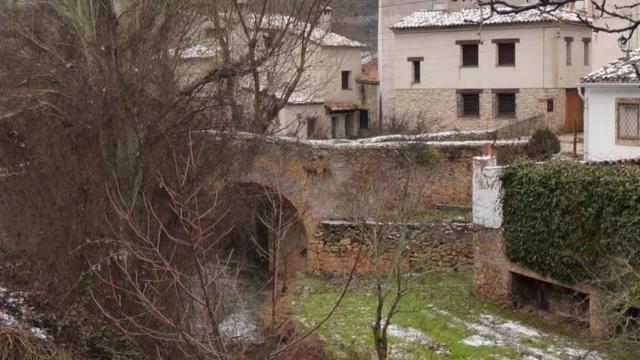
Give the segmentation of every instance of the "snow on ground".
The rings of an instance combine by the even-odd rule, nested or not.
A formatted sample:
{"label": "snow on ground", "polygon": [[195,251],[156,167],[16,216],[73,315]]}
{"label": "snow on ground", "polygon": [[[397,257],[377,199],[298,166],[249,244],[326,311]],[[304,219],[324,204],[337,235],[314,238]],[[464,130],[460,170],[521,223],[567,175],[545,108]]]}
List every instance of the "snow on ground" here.
{"label": "snow on ground", "polygon": [[33,307],[28,304],[27,300],[28,294],[21,291],[11,291],[4,287],[0,286],[0,326],[6,326],[24,329],[30,331],[33,336],[39,339],[48,339],[49,337],[44,329],[40,326],[42,322],[41,316],[37,313]]}
{"label": "snow on ground", "polygon": [[316,140],[308,140],[291,137],[269,136],[245,132],[239,132],[225,133],[213,130],[197,131],[197,133],[207,133],[220,138],[224,136],[228,136],[232,139],[261,139],[269,143],[282,144],[297,144],[310,146],[316,148],[364,149],[392,149],[404,147],[408,145],[424,145],[436,147],[473,147],[490,145],[499,146],[507,146],[522,145],[528,143],[528,138],[500,140],[477,140],[455,141],[444,141],[444,139],[457,135],[465,135],[486,133],[493,130],[484,130],[460,132],[448,132],[414,135],[389,135],[356,140],[342,139]]}
{"label": "snow on ground", "polygon": [[[474,346],[487,346],[506,347],[515,349],[524,356],[529,359],[559,360],[566,359],[601,360],[603,358],[601,354],[586,349],[582,349],[572,343],[564,341],[557,337],[542,333],[538,330],[516,321],[507,321],[496,316],[488,314],[481,314],[478,319],[477,323],[462,320],[454,317],[451,321],[457,321],[462,323],[466,327],[476,333],[460,341],[465,345]],[[531,345],[532,341],[548,342],[554,344],[545,349]]]}

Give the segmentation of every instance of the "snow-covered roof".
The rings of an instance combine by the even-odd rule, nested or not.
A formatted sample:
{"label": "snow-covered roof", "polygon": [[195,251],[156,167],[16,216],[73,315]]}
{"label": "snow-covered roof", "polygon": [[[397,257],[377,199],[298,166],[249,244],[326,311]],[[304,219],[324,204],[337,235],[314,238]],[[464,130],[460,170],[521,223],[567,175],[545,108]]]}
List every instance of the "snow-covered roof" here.
{"label": "snow-covered roof", "polygon": [[[344,36],[316,26],[311,33],[310,39],[318,44],[328,47],[350,47],[363,48],[367,46],[357,41],[348,38]],[[280,30],[289,28],[292,32],[301,33],[309,30],[309,24],[289,16],[273,14],[271,15],[264,15],[262,18],[262,23],[261,28],[268,29]],[[257,23],[258,19],[257,19],[250,20]]]}
{"label": "snow-covered roof", "polygon": [[311,38],[318,43],[323,46],[330,47],[348,47],[363,48],[367,46],[357,41],[348,38],[342,35],[332,32],[328,32],[320,29],[316,29],[313,33]]}
{"label": "snow-covered roof", "polygon": [[628,57],[625,56],[607,64],[601,68],[583,77],[581,80],[584,83],[633,83],[640,82],[640,48],[631,52]]}
{"label": "snow-covered roof", "polygon": [[589,19],[586,15],[561,9],[553,9],[549,7],[533,9],[513,14],[503,14],[493,13],[489,7],[481,7],[449,12],[450,11],[438,11],[426,10],[418,11],[404,18],[399,22],[393,25],[392,29],[396,30],[426,28],[457,27],[483,24],[487,25],[510,24],[538,23],[561,22],[580,23]]}

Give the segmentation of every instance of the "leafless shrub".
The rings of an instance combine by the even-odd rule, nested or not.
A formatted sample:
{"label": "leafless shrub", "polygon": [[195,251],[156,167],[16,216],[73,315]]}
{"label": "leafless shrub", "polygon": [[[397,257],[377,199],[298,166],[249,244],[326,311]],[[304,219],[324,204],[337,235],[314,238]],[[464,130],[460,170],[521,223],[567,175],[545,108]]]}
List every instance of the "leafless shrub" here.
{"label": "leafless shrub", "polygon": [[30,334],[22,330],[16,328],[0,326],[0,360],[72,360],[71,355],[64,351],[56,348],[53,344],[44,342],[36,339]]}

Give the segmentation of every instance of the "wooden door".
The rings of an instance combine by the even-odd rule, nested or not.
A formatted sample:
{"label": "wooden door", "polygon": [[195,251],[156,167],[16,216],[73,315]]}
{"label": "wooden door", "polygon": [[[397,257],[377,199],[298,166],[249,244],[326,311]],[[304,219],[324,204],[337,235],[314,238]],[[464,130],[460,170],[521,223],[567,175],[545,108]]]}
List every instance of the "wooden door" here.
{"label": "wooden door", "polygon": [[576,89],[566,89],[566,98],[565,121],[565,133],[574,133],[574,126],[578,132],[583,132],[583,101],[579,96]]}

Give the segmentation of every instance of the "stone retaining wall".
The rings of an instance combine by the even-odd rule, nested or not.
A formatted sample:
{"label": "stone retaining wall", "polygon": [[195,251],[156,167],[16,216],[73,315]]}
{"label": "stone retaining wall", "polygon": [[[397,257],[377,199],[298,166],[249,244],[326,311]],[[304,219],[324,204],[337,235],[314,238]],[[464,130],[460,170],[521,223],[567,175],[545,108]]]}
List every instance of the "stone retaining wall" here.
{"label": "stone retaining wall", "polygon": [[[361,248],[361,257],[356,269],[360,273],[370,271],[372,264],[372,255],[369,247],[371,232],[374,226],[380,226],[377,234],[385,234],[390,244],[397,244],[401,235],[410,240],[403,252],[403,263],[406,269],[448,269],[469,266],[473,263],[473,227],[470,222],[462,221],[449,221],[445,222],[401,224],[374,224],[362,225],[346,222],[322,222],[317,231],[310,241],[307,251],[308,269],[335,272],[345,272],[350,270]],[[384,257],[385,264],[390,264],[388,252]]]}

